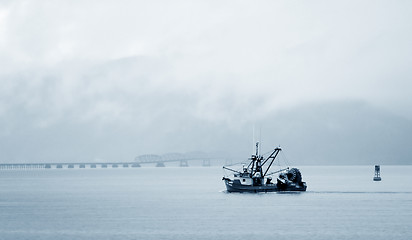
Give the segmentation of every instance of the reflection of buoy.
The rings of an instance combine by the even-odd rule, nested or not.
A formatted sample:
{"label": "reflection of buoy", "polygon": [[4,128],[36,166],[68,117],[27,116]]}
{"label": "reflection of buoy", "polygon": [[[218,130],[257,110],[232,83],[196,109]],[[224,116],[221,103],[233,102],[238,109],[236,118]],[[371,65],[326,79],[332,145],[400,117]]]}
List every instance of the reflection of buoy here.
{"label": "reflection of buoy", "polygon": [[373,179],[375,181],[381,181],[380,172],[380,167],[379,165],[375,165],[375,175]]}

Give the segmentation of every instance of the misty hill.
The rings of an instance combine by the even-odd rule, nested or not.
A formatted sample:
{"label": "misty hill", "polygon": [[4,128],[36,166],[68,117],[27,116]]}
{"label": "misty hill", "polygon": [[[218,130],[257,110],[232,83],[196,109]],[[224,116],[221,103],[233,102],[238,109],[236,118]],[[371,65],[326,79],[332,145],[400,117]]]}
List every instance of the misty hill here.
{"label": "misty hill", "polygon": [[235,160],[244,160],[253,152],[252,126],[255,125],[256,141],[261,131],[262,152],[270,151],[272,147],[281,146],[290,162],[301,165],[358,164],[411,164],[412,151],[408,144],[412,142],[412,125],[410,120],[389,113],[373,107],[363,102],[349,101],[347,102],[311,103],[284,110],[275,112],[259,120],[235,123],[215,122],[197,118],[187,112],[164,112],[157,118],[143,124],[137,120],[132,124],[94,124],[89,122],[61,121],[46,127],[39,127],[31,124],[30,117],[21,113],[14,120],[14,128],[6,129],[0,137],[2,152],[1,162],[51,162],[90,161],[95,159],[113,161],[130,161],[141,154],[162,154],[170,152],[188,152],[195,151],[220,153]]}
{"label": "misty hill", "polygon": [[300,164],[412,164],[412,151],[409,145],[412,141],[412,126],[411,121],[374,108],[362,102],[332,102],[330,103],[308,104],[289,111],[285,111],[269,118],[264,124],[273,135],[268,138],[267,142],[279,142],[283,141],[282,145],[293,155]]}
{"label": "misty hill", "polygon": [[389,113],[375,108],[363,102],[349,101],[347,102],[313,103],[274,113],[259,121],[244,124],[242,129],[229,129],[222,126],[208,126],[201,130],[197,129],[192,132],[199,134],[192,140],[196,139],[205,146],[213,146],[221,151],[226,151],[234,158],[243,160],[253,152],[254,145],[252,141],[252,125],[255,125],[255,139],[259,139],[258,135],[261,128],[261,136],[262,152],[270,151],[271,147],[281,146],[289,161],[295,164],[322,165],[330,165],[337,164],[341,165],[362,164],[412,164],[412,151],[408,144],[412,142],[412,125],[410,120]]}

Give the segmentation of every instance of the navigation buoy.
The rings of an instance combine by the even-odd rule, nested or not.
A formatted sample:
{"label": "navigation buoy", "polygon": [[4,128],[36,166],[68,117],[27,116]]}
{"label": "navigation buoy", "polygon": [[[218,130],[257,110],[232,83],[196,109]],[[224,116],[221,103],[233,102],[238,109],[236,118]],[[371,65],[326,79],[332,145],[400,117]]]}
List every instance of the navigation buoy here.
{"label": "navigation buoy", "polygon": [[380,165],[375,165],[375,175],[373,179],[375,181],[381,181],[380,172]]}

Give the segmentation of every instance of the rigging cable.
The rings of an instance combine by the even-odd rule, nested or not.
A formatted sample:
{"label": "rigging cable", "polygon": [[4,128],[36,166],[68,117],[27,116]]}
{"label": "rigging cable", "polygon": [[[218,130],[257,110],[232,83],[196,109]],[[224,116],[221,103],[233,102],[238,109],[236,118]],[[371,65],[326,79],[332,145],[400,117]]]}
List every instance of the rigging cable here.
{"label": "rigging cable", "polygon": [[290,164],[287,158],[286,157],[286,156],[283,152],[282,150],[282,153],[281,153],[284,159],[287,166],[290,166]]}

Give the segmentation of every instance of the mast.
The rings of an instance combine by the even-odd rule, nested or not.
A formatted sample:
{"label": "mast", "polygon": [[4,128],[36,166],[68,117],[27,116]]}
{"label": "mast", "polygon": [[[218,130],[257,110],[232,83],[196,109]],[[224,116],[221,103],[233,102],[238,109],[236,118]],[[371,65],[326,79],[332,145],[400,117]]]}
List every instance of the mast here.
{"label": "mast", "polygon": [[[252,175],[253,177],[254,173],[259,172],[261,177],[263,176],[262,168],[262,164],[261,161],[263,158],[263,157],[259,155],[259,142],[257,142],[256,145],[256,153],[253,157],[252,155],[253,164],[252,165]],[[253,170],[253,166],[255,166],[254,172]],[[256,163],[253,163],[255,162],[256,160]]]}

